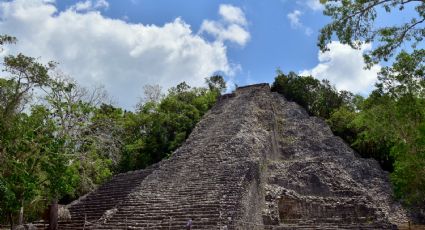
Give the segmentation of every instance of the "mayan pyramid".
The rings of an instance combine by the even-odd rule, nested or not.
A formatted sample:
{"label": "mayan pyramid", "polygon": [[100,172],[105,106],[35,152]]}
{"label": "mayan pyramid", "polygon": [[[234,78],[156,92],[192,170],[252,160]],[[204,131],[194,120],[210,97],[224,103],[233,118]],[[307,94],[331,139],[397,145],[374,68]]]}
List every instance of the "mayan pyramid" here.
{"label": "mayan pyramid", "polygon": [[388,173],[382,170],[376,160],[360,158],[342,139],[333,135],[330,129],[322,119],[311,117],[298,105],[271,91],[268,83],[236,88],[234,93],[222,96],[215,106],[203,117],[184,144],[169,158],[146,169],[119,174],[93,192],[68,205],[72,219],[59,222],[59,229],[184,229],[187,222],[192,219],[192,229],[394,229],[399,222],[406,221],[406,213],[392,197]]}

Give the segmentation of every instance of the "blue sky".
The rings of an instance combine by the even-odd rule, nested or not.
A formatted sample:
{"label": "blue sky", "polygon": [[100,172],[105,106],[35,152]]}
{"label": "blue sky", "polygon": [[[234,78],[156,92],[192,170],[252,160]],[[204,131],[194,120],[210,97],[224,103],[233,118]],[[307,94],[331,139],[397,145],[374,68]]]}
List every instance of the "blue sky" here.
{"label": "blue sky", "polygon": [[[230,86],[265,82],[272,83],[277,67],[286,73],[292,71],[305,75],[312,75],[319,79],[327,78],[339,89],[351,90],[356,93],[367,94],[373,87],[380,66],[376,66],[369,70],[363,70],[362,51],[354,50],[337,42],[330,44],[331,52],[320,54],[316,45],[318,32],[330,19],[322,15],[322,7],[317,0],[276,0],[258,1],[250,0],[210,1],[188,0],[184,1],[144,0],[16,0],[12,1],[0,1],[0,31],[16,36],[19,41],[17,45],[6,48],[1,54],[22,52],[39,58],[43,61],[54,60],[60,63],[59,67],[62,75],[69,75],[84,86],[103,85],[116,105],[131,109],[143,94],[142,90],[144,84],[160,84],[164,90],[184,80],[194,86],[202,86],[204,78],[216,73],[222,73]],[[391,22],[399,21],[407,14],[402,14],[398,17],[384,16],[382,21]],[[374,44],[368,44],[363,47],[363,51],[371,48]]]}
{"label": "blue sky", "polygon": [[[317,53],[318,49],[316,45],[317,31],[329,20],[321,14],[321,10],[313,10],[301,1],[290,0],[284,1],[280,0],[260,1],[180,1],[158,0],[110,0],[108,9],[101,11],[103,15],[113,18],[122,19],[132,23],[137,23],[162,25],[179,17],[191,26],[193,31],[198,31],[204,19],[219,20],[217,12],[221,4],[229,4],[242,9],[248,22],[248,30],[251,36],[244,48],[227,41],[229,61],[242,66],[242,70],[236,75],[237,83],[242,85],[254,82],[272,82],[275,76],[276,68],[281,68],[284,72],[291,71],[296,71],[309,68],[317,64]],[[302,29],[292,28],[287,15],[295,10],[302,11],[301,20],[314,31],[308,37]],[[58,1],[58,7],[63,10],[76,3],[72,1]]]}

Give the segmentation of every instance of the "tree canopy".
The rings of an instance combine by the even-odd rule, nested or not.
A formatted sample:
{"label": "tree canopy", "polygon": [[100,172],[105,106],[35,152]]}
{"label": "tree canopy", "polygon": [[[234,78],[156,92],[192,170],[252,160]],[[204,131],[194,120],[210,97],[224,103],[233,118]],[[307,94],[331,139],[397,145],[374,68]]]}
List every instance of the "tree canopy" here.
{"label": "tree canopy", "polygon": [[[422,42],[425,35],[425,28],[423,24],[425,21],[425,2],[422,0],[372,0],[368,1],[360,0],[320,0],[325,6],[324,14],[331,17],[332,21],[321,29],[318,41],[318,45],[322,51],[327,50],[327,45],[333,40],[335,35],[341,43],[350,45],[352,48],[360,49],[362,44],[372,42],[376,43],[377,47],[365,54],[365,59],[369,66],[382,60],[386,61],[397,53],[399,48],[404,44],[409,43],[413,49]],[[397,11],[402,14],[406,7],[413,7],[417,15],[409,15],[410,19],[406,22],[394,25],[376,26],[376,21],[385,13]]]}

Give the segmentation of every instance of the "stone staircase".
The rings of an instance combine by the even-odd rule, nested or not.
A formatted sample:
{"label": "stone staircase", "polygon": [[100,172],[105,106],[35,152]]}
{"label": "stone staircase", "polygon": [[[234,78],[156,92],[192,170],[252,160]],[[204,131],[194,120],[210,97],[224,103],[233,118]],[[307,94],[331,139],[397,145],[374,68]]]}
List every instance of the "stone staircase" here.
{"label": "stone staircase", "polygon": [[59,229],[184,229],[188,220],[192,220],[192,229],[392,229],[400,221],[405,221],[405,212],[391,197],[388,176],[375,161],[362,159],[341,140],[333,135],[325,123],[320,119],[308,116],[302,108],[279,95],[270,91],[268,84],[259,84],[246,87],[239,87],[234,93],[223,96],[198,124],[184,144],[169,158],[147,169],[117,175],[95,191],[69,205],[72,220],[59,222]]}
{"label": "stone staircase", "polygon": [[109,181],[101,186],[95,191],[84,196],[68,205],[71,216],[71,221],[61,221],[59,224],[61,229],[79,229],[102,218],[105,212],[118,206],[144,179],[156,169],[157,165],[153,165],[150,167],[143,170],[132,171],[116,175]]}
{"label": "stone staircase", "polygon": [[256,96],[269,93],[269,86],[264,84],[253,88],[246,88],[247,93],[229,96],[219,101],[197,126],[183,146],[174,152],[172,156],[149,169],[131,172],[114,176],[111,180],[88,195],[69,205],[72,220],[59,222],[59,229],[183,229],[190,218],[193,224],[193,229],[216,229],[225,228],[232,229],[235,220],[250,220],[261,221],[261,212],[253,213],[250,209],[261,210],[262,196],[258,196],[261,192],[260,166],[264,161],[266,153],[270,151],[268,132],[264,132],[260,119],[253,123],[252,119],[265,114],[270,117],[270,111],[261,109],[259,105],[266,105],[266,101],[260,100]]}

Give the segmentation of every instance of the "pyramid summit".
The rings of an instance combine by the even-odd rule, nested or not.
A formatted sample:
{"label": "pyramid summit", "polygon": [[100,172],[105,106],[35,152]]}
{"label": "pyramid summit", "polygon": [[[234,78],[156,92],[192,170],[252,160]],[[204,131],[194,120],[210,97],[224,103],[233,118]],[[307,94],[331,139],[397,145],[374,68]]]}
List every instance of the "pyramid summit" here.
{"label": "pyramid summit", "polygon": [[268,84],[258,84],[237,88],[233,93],[224,95],[197,125],[185,143],[168,158],[148,168],[117,175],[94,191],[68,205],[71,219],[59,222],[59,229],[183,229],[190,221],[193,229],[354,229],[396,229],[398,224],[407,222],[406,212],[392,196],[388,173],[382,170],[375,160],[362,158],[341,139],[333,134],[323,119],[311,117],[296,103],[287,101],[282,95],[271,92]]}

